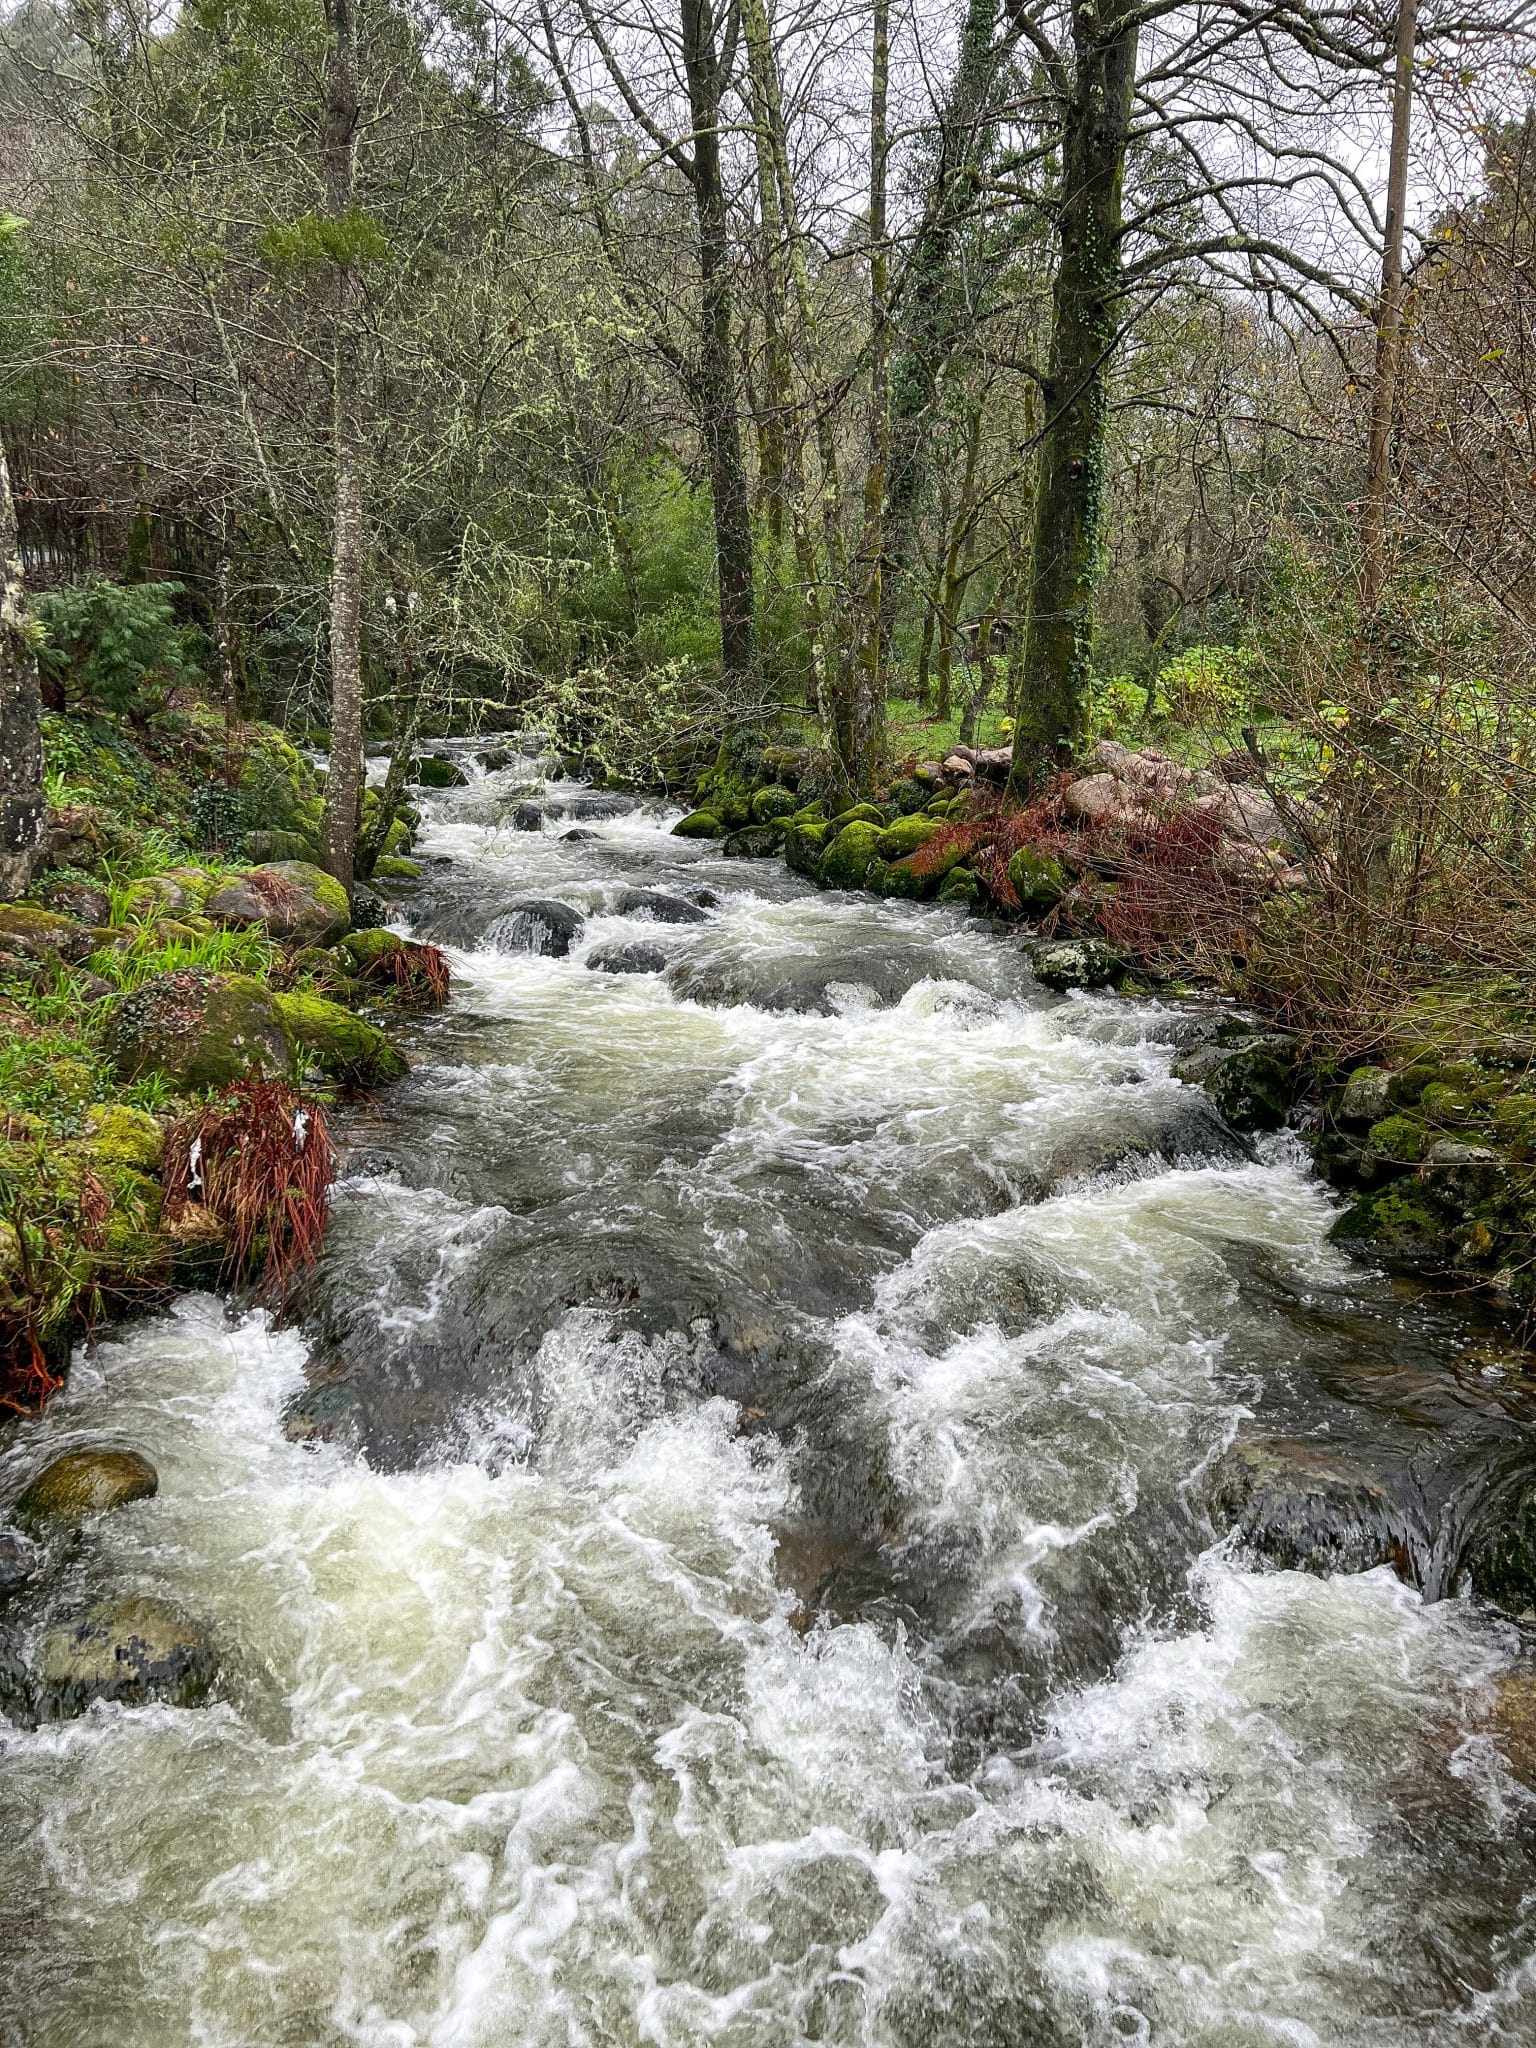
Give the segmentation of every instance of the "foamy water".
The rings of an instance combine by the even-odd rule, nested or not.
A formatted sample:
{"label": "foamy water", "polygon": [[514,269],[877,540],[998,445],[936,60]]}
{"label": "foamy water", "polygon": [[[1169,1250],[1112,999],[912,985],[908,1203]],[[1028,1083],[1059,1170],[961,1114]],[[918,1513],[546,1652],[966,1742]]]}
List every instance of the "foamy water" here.
{"label": "foamy water", "polygon": [[[779,869],[725,863],[642,817],[598,825],[595,843],[508,832],[496,813],[513,773],[435,799],[423,846],[454,863],[432,873],[415,914],[457,938],[454,1007],[418,1030],[413,1079],[355,1119],[355,1136],[394,1161],[342,1185],[322,1296],[307,1334],[198,1296],[99,1345],[46,1416],[17,1429],[0,1464],[5,1495],[62,1446],[110,1438],[154,1459],[162,1490],[90,1532],[59,1600],[126,1588],[169,1596],[210,1625],[225,1657],[220,1700],[202,1711],[100,1709],[68,1725],[0,1734],[0,2041],[73,2048],[710,2044],[1176,2044],[1176,2048],[1530,2041],[1536,2034],[1529,1954],[1531,1799],[1505,1757],[1498,1703],[1525,1672],[1516,1630],[1464,1599],[1427,1605],[1386,1571],[1330,1581],[1243,1568],[1200,1519],[1198,1475],[1250,1416],[1329,1421],[1316,1361],[1401,1338],[1402,1298],[1326,1244],[1331,1205],[1286,1140],[1248,1156],[1167,1073],[1185,1019],[1155,1004],[1043,997],[1012,948],[949,915],[804,893]],[[474,936],[522,892],[560,895],[593,913],[570,959],[501,953]],[[715,893],[707,923],[658,928],[606,909],[623,882]],[[314,1373],[351,1403],[334,1441],[291,1442],[284,1425]],[[667,947],[673,977],[591,973],[592,947],[643,934]]]}

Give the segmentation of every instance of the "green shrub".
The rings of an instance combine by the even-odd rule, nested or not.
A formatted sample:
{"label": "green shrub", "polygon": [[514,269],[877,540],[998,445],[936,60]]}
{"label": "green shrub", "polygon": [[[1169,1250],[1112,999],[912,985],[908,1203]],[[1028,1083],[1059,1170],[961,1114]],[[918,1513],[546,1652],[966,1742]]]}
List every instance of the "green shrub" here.
{"label": "green shrub", "polygon": [[148,710],[156,707],[160,689],[181,678],[188,668],[186,630],[176,624],[174,604],[183,587],[173,582],[121,585],[102,578],[39,594],[31,608],[44,636],[38,650],[41,671],[58,685],[67,703],[82,702],[109,711]]}

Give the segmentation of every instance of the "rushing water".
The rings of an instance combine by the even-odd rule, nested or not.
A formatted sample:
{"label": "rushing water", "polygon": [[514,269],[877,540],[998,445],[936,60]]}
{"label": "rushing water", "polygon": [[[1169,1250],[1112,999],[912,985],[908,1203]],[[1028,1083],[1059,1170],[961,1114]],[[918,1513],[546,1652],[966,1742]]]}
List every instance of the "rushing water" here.
{"label": "rushing water", "polygon": [[[0,1456],[0,1496],[66,1444],[121,1441],[156,1461],[162,1491],[91,1530],[52,1603],[123,1588],[169,1596],[214,1628],[225,1662],[220,1698],[203,1711],[95,1709],[81,1721],[0,1735],[0,2041],[35,2048],[489,2048],[616,2043],[1022,2048],[1144,2041],[1188,2048],[1534,2041],[1536,1687],[1518,1627],[1457,1596],[1429,1603],[1385,1570],[1333,1580],[1249,1568],[1202,1520],[1200,1474],[1244,1423],[1374,1442],[1399,1458],[1510,1423],[1464,1330],[1327,1246],[1330,1204],[1286,1139],[1249,1151],[1167,1069],[1191,1019],[1157,1004],[1043,995],[1016,948],[949,913],[811,893],[783,871],[668,838],[661,815],[513,832],[516,767],[432,801],[415,921],[455,947],[452,1008],[416,1028],[413,1077],[346,1120],[352,1153],[315,1302],[302,1333],[202,1298],[103,1342]],[[554,895],[589,915],[569,958],[518,951],[514,898]],[[667,925],[618,906],[634,885],[701,899],[702,921]],[[595,972],[591,954],[622,940],[660,946],[667,973]]]}

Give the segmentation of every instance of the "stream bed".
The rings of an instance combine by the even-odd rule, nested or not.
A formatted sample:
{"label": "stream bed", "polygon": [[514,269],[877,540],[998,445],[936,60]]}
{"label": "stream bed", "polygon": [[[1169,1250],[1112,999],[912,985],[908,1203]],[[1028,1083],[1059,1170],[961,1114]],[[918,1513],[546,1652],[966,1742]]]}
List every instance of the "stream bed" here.
{"label": "stream bed", "polygon": [[816,892],[783,869],[668,836],[673,813],[594,802],[519,760],[428,799],[412,928],[452,949],[452,1005],[410,1029],[411,1078],[337,1119],[348,1157],[313,1301],[295,1328],[196,1295],[82,1354],[63,1395],[0,1448],[0,1499],[62,1448],[110,1440],[153,1459],[161,1491],[91,1528],[50,1601],[128,1590],[174,1600],[215,1632],[224,1674],[208,1708],[107,1708],[32,1731],[0,1725],[0,2041],[7,2048],[696,2048],[1110,2048],[1384,2048],[1536,2042],[1536,1668],[1523,1625],[1460,1596],[1453,1555],[1428,1600],[1388,1568],[1329,1578],[1260,1568],[1205,1518],[1203,1478],[1238,1433],[1284,1431],[1439,1475],[1450,1499],[1476,1457],[1524,1458],[1530,1419],[1484,1331],[1327,1243],[1334,1208],[1294,1139],[1238,1140],[1169,1065],[1202,1020],[1172,1003],[1043,992],[1020,946],[950,911]]}

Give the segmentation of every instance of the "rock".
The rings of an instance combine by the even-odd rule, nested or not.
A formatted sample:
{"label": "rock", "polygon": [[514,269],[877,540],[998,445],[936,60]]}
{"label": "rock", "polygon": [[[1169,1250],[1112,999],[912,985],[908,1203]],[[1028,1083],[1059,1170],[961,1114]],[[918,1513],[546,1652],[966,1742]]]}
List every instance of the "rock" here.
{"label": "rock", "polygon": [[412,860],[395,855],[380,855],[374,863],[373,878],[378,880],[411,881],[419,880],[422,873],[421,865]]}
{"label": "rock", "polygon": [[943,829],[937,821],[917,814],[908,814],[899,818],[878,836],[876,846],[880,858],[886,861],[899,861],[911,855]]}
{"label": "rock", "polygon": [[38,893],[48,909],[91,926],[108,926],[111,919],[111,901],[105,891],[87,882],[61,877],[54,877],[44,881]]}
{"label": "rock", "polygon": [[305,1066],[313,1065],[330,1078],[351,1087],[372,1087],[400,1077],[409,1071],[408,1063],[381,1030],[340,1005],[319,996],[295,993],[276,995],[278,1014],[294,1045],[300,1049]]}
{"label": "rock", "polygon": [[595,948],[588,956],[585,964],[589,970],[613,974],[642,974],[665,971],[668,957],[661,947],[643,940],[624,943],[613,943]]}
{"label": "rock", "polygon": [[0,903],[0,950],[38,962],[44,962],[55,956],[71,964],[81,961],[97,950],[98,944],[93,931],[73,917],[32,905]]}
{"label": "rock", "polygon": [[942,772],[949,780],[968,781],[974,777],[975,770],[970,760],[952,752],[942,762]]}
{"label": "rock", "polygon": [[775,857],[781,851],[785,835],[783,825],[776,824],[749,827],[728,833],[721,850],[727,858],[763,859]]}
{"label": "rock", "polygon": [[1405,1254],[1422,1254],[1437,1247],[1445,1233],[1442,1218],[1429,1199],[1412,1183],[1399,1183],[1379,1192],[1363,1195],[1334,1222],[1328,1234],[1333,1243],[1358,1243]]}
{"label": "rock", "polygon": [[1009,881],[1023,911],[1032,916],[1043,916],[1059,904],[1070,885],[1070,878],[1059,860],[1030,845],[1019,849],[1009,860],[1007,871]]}
{"label": "rock", "polygon": [[913,781],[931,790],[943,781],[943,768],[940,762],[930,760],[916,765],[913,770]]}
{"label": "rock", "polygon": [[38,1575],[44,1564],[44,1554],[36,1542],[23,1531],[15,1528],[0,1528],[0,1607],[23,1590]]}
{"label": "rock", "polygon": [[1524,1484],[1502,1503],[1491,1528],[1487,1529],[1470,1552],[1466,1560],[1475,1592],[1517,1614],[1536,1603],[1536,1484]]}
{"label": "rock", "polygon": [[134,881],[127,898],[127,913],[135,917],[175,916],[198,910],[212,888],[212,878],[201,870],[178,868]]}
{"label": "rock", "polygon": [[1099,773],[1071,783],[1063,793],[1062,806],[1067,816],[1085,825],[1125,827],[1140,820],[1141,812],[1122,780],[1110,773]]}
{"label": "rock", "polygon": [[808,879],[815,879],[830,828],[824,824],[805,824],[787,830],[783,844],[784,858],[790,869]]}
{"label": "rock", "polygon": [[108,1029],[108,1043],[119,1078],[128,1082],[154,1071],[186,1089],[218,1088],[250,1072],[291,1080],[294,1068],[292,1049],[273,992],[254,978],[192,968],[159,976],[117,1000]]}
{"label": "rock", "polygon": [[585,920],[581,913],[555,899],[526,898],[517,901],[490,926],[488,935],[497,946],[513,951],[525,951],[552,957],[562,957],[568,954],[584,928]]}
{"label": "rock", "polygon": [[602,836],[597,833],[584,827],[574,827],[559,834],[562,843],[597,842]]}
{"label": "rock", "polygon": [[418,758],[410,764],[407,773],[407,781],[418,786],[439,789],[466,786],[468,779],[466,773],[455,763],[443,757],[429,755]]}
{"label": "rock", "polygon": [[1424,1128],[1410,1117],[1399,1114],[1386,1115],[1371,1126],[1366,1135],[1366,1145],[1369,1152],[1377,1158],[1407,1164],[1417,1163],[1423,1159],[1427,1142]]}
{"label": "rock", "polygon": [[153,1465],[140,1454],[129,1450],[103,1447],[66,1452],[49,1463],[30,1482],[14,1505],[13,1516],[25,1529],[59,1523],[77,1526],[86,1518],[156,1495],[159,1478]]}
{"label": "rock", "polygon": [[514,757],[511,748],[506,746],[500,746],[489,749],[479,756],[481,767],[488,773],[498,772],[510,766]]}
{"label": "rock", "polygon": [[1425,1544],[1411,1517],[1380,1478],[1347,1454],[1313,1440],[1255,1439],[1236,1442],[1212,1467],[1205,1484],[1207,1510],[1218,1529],[1234,1533],[1244,1545],[1281,1568],[1320,1574],[1362,1572],[1389,1563],[1410,1580]]}
{"label": "rock", "polygon": [[386,907],[382,899],[370,888],[361,882],[354,885],[352,909],[352,922],[354,931],[359,932],[378,929],[386,922]]}
{"label": "rock", "polygon": [[705,810],[696,810],[677,822],[672,829],[674,836],[698,839],[717,839],[725,837],[726,827],[715,813]]}
{"label": "rock", "polygon": [[878,825],[862,820],[851,823],[839,830],[834,820],[835,836],[825,848],[817,868],[817,878],[823,886],[847,889],[863,889],[872,864],[878,859],[877,845],[882,819]]}
{"label": "rock", "polygon": [[54,1627],[42,1638],[37,1667],[40,1713],[48,1721],[80,1715],[98,1700],[134,1707],[154,1701],[181,1708],[196,1707],[207,1698],[218,1672],[218,1656],[202,1628],[173,1605],[144,1595],[100,1603],[77,1620]]}
{"label": "rock", "polygon": [[514,830],[521,832],[536,832],[541,830],[547,809],[541,802],[527,801],[515,805],[508,816],[508,822]]}
{"label": "rock", "polygon": [[630,815],[639,808],[638,799],[630,795],[607,794],[584,794],[575,798],[566,808],[566,815],[577,821],[592,821],[611,820]]}
{"label": "rock", "polygon": [[800,809],[799,798],[786,788],[770,786],[758,790],[752,797],[750,807],[752,824],[763,825],[792,816]]}
{"label": "rock", "polygon": [[941,882],[938,874],[918,874],[908,858],[887,862],[877,858],[866,873],[865,886],[881,897],[899,900],[927,900],[936,894]]}
{"label": "rock", "polygon": [[914,777],[893,782],[890,791],[890,801],[900,816],[912,815],[922,811],[928,800],[930,789]]}
{"label": "rock", "polygon": [[165,1147],[165,1134],[154,1117],[147,1112],[122,1103],[92,1105],[85,1113],[85,1130],[95,1154],[143,1173],[156,1173],[162,1163]]}
{"label": "rock", "polygon": [[884,812],[871,803],[861,802],[840,813],[831,820],[831,829],[834,837],[851,824],[865,823],[884,828],[887,822]]}
{"label": "rock", "polygon": [[1123,976],[1125,968],[1124,956],[1105,942],[1091,937],[1053,942],[1036,950],[1031,963],[1034,976],[1046,987],[1061,993],[1075,989],[1091,989],[1111,985]]}
{"label": "rock", "polygon": [[1205,1084],[1215,1106],[1232,1129],[1246,1133],[1276,1130],[1283,1126],[1294,1103],[1297,1085],[1290,1043],[1280,1037],[1269,1036],[1229,1053],[1208,1077]]}
{"label": "rock", "polygon": [[937,900],[941,903],[970,907],[979,902],[981,895],[981,885],[976,875],[966,867],[957,865],[946,874],[940,887]]}
{"label": "rock", "polygon": [[673,924],[693,924],[707,922],[706,911],[683,899],[663,892],[641,888],[629,888],[620,893],[616,909],[620,915],[642,917],[658,923]]}
{"label": "rock", "polygon": [[1275,804],[1261,791],[1240,784],[1198,797],[1190,805],[1191,812],[1214,819],[1226,835],[1258,847],[1288,843],[1288,833]]}
{"label": "rock", "polygon": [[1384,1118],[1387,1113],[1391,1075],[1381,1067],[1368,1065],[1356,1069],[1350,1074],[1336,1103],[1334,1113],[1337,1119],[1344,1122],[1371,1125]]}
{"label": "rock", "polygon": [[282,861],[252,869],[207,896],[204,913],[220,925],[237,928],[259,928],[273,938],[293,940],[301,944],[330,945],[351,927],[351,911],[345,890],[330,874],[306,861]]}

